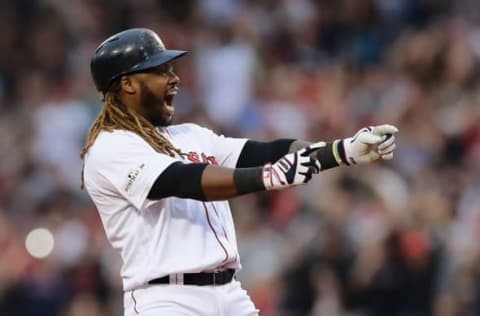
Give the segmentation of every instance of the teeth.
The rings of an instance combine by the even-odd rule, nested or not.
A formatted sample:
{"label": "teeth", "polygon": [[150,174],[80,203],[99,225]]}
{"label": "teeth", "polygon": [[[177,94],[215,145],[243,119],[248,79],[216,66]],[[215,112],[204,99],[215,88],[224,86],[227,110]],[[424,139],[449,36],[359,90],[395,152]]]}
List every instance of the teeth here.
{"label": "teeth", "polygon": [[178,92],[178,87],[176,86],[171,87],[168,91],[167,89],[167,95],[176,95]]}

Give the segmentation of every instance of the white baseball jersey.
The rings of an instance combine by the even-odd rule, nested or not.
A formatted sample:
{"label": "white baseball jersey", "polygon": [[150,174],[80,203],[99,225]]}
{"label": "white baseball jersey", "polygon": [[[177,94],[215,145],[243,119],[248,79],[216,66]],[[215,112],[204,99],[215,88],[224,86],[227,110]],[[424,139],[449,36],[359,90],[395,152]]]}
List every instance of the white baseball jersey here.
{"label": "white baseball jersey", "polygon": [[121,130],[100,133],[85,158],[84,176],[86,189],[97,207],[108,239],[114,248],[120,252],[123,262],[121,272],[124,291],[132,290],[146,284],[150,280],[170,274],[209,271],[221,268],[240,268],[235,232],[228,201],[205,202],[189,199],[170,197],[159,200],[149,200],[147,196],[157,177],[171,164],[178,161],[189,163],[204,162],[234,168],[246,140],[220,136],[207,129],[194,124],[181,124],[160,129],[161,134],[169,139],[174,146],[186,153],[186,157],[172,157],[157,152],[138,135],[132,132]]}

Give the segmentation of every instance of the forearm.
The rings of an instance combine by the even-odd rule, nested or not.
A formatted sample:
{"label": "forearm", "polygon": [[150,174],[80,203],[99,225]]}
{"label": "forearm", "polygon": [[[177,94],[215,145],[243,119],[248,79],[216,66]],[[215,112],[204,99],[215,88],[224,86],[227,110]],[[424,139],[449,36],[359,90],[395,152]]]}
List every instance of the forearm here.
{"label": "forearm", "polygon": [[173,196],[182,198],[186,198],[206,201],[213,200],[223,200],[238,196],[242,194],[261,191],[265,190],[262,180],[262,167],[244,168],[231,169],[215,165],[199,164],[191,164],[175,163],[168,167],[156,180],[149,192],[148,198],[155,200]]}
{"label": "forearm", "polygon": [[239,195],[256,192],[263,191],[265,190],[262,180],[262,167],[240,168],[232,169],[213,165],[209,165],[204,171],[202,177],[202,189],[207,200],[223,200],[239,196]]}
{"label": "forearm", "polygon": [[238,159],[236,167],[239,168],[245,168],[262,166],[269,162],[275,162],[286,154],[290,152],[292,144],[293,144],[297,141],[293,139],[278,139],[273,141],[267,142],[257,142],[259,141],[248,140],[243,149]]}
{"label": "forearm", "polygon": [[313,143],[304,140],[284,139],[279,139],[269,142],[261,142],[249,140],[245,145],[239,158],[237,164],[236,168],[244,168],[261,166],[269,162],[274,162],[276,161],[285,155],[299,150],[308,146]]}

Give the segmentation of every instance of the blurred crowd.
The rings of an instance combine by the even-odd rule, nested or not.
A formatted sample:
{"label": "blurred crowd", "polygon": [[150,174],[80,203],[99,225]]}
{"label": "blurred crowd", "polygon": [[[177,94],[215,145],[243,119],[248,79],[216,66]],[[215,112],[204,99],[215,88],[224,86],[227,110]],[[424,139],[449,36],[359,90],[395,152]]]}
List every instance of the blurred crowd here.
{"label": "blurred crowd", "polygon": [[[283,137],[318,141],[350,136],[359,128],[371,124],[394,123],[400,130],[395,160],[367,166],[343,167],[323,172],[305,187],[270,193],[253,194],[232,200],[243,268],[238,276],[264,316],[480,316],[480,3],[475,0],[69,0],[0,0],[0,234],[0,315],[27,316],[108,316],[121,315],[123,302],[119,273],[120,259],[107,242],[96,210],[85,192],[80,190],[81,151],[86,131],[102,105],[90,79],[89,62],[94,49],[107,36],[130,27],[148,27],[158,32],[168,47],[191,51],[175,66],[181,79],[179,95],[175,98],[177,122],[194,122],[229,136],[266,140]],[[36,260],[25,249],[25,235],[37,226],[51,230],[56,244],[50,257]]]}

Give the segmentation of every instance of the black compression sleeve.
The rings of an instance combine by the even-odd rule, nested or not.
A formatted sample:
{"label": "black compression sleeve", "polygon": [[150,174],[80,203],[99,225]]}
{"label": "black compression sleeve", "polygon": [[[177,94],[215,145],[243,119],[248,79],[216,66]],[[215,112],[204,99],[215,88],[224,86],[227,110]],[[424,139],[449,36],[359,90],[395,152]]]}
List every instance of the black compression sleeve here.
{"label": "black compression sleeve", "polygon": [[243,148],[236,165],[237,168],[245,168],[261,166],[269,162],[274,162],[281,158],[289,152],[290,146],[295,140],[293,139],[279,139],[274,141],[268,142],[261,142],[249,140],[246,143]]}
{"label": "black compression sleeve", "polygon": [[201,184],[201,180],[204,169],[209,164],[200,163],[190,164],[186,164],[179,162],[175,162],[165,169],[158,177],[150,190],[148,197],[150,199],[160,199],[172,196],[183,198],[187,198],[205,201],[206,199]]}

